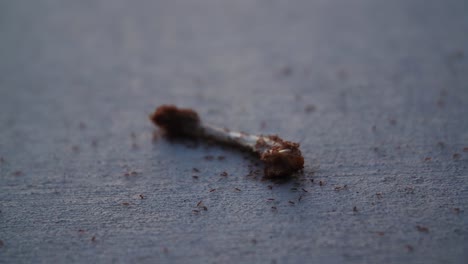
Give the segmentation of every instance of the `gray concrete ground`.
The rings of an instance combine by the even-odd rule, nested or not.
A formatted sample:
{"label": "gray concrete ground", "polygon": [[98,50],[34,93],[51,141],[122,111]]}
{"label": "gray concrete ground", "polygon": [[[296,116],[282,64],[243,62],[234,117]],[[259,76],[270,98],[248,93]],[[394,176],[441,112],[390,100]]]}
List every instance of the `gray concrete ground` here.
{"label": "gray concrete ground", "polygon": [[[61,1],[57,0],[25,1],[0,1],[0,263],[441,263],[468,263],[468,3],[463,0],[353,0],[242,0],[236,1],[202,0],[131,1],[115,0]],[[240,152],[202,143],[172,142],[160,137],[153,139],[155,129],[146,117],[156,106],[169,103],[197,109],[205,121],[234,129],[258,133],[276,133],[287,139],[299,141],[307,162],[304,172],[283,183],[264,181],[259,175],[248,176],[251,162]]]}

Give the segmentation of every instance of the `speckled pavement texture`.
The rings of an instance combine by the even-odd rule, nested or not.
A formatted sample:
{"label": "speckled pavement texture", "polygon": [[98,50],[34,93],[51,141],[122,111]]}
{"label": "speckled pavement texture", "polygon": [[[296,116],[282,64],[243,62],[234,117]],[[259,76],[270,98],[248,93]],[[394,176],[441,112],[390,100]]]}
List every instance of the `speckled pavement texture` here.
{"label": "speckled pavement texture", "polygon": [[[117,0],[21,0],[0,2],[0,263],[468,263],[468,2],[463,0],[315,0],[242,0],[236,1],[202,0],[129,1]],[[254,161],[241,152],[201,142],[170,141],[161,136],[147,118],[156,106],[169,103],[196,109],[204,121],[246,132],[279,135],[286,139],[300,142],[306,164],[304,171],[283,182],[263,180]]]}

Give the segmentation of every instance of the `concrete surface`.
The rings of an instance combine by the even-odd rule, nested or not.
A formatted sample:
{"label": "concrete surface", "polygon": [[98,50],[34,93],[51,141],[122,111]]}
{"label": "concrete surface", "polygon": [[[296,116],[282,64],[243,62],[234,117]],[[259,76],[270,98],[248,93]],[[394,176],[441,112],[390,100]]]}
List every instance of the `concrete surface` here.
{"label": "concrete surface", "polygon": [[[52,0],[30,1],[0,1],[0,263],[425,263],[467,263],[468,257],[468,6],[465,0],[353,0],[326,0],[152,1],[94,0],[72,1]],[[251,162],[240,152],[200,143],[170,142],[160,136],[153,140],[154,129],[146,117],[158,105],[167,103],[196,108],[207,122],[254,133],[277,133],[284,138],[301,142],[307,165],[303,173],[284,183],[262,181],[260,176],[248,176]]]}

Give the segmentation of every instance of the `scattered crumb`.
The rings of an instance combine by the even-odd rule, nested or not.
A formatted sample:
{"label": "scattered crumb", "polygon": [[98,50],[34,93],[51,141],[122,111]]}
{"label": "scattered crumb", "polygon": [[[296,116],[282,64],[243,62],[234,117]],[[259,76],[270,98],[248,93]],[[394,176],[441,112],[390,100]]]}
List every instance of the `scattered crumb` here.
{"label": "scattered crumb", "polygon": [[463,152],[468,152],[468,147],[464,147],[463,150]]}
{"label": "scattered crumb", "polygon": [[95,148],[98,147],[98,141],[95,139],[94,138],[91,142],[91,146]]}
{"label": "scattered crumb", "polygon": [[299,202],[302,200],[303,196],[301,194],[298,199],[298,203]]}
{"label": "scattered crumb", "polygon": [[80,230],[79,228],[78,233],[82,234],[86,232],[85,230],[81,229]]}
{"label": "scattered crumb", "polygon": [[214,158],[215,157],[211,155],[208,155],[204,156],[204,159],[210,161],[212,161]]}
{"label": "scattered crumb", "polygon": [[131,204],[128,202],[122,202],[121,204],[124,206],[128,206]]}
{"label": "scattered crumb", "polygon": [[312,104],[308,104],[310,105],[305,106],[304,110],[306,114],[307,113],[308,114],[316,111],[316,106]]}
{"label": "scattered crumb", "polygon": [[225,160],[225,156],[220,155],[220,156],[217,157],[217,159],[221,161],[224,160]]}
{"label": "scattered crumb", "polygon": [[376,235],[380,236],[384,236],[386,234],[384,232],[380,231],[376,233],[378,234]]}
{"label": "scattered crumb", "polygon": [[413,252],[414,251],[414,247],[408,244],[404,246],[406,247],[404,248],[406,248],[408,252]]}
{"label": "scattered crumb", "polygon": [[272,190],[273,188],[273,186],[271,185],[266,186],[268,187],[268,189]]}
{"label": "scattered crumb", "polygon": [[376,197],[379,199],[383,198],[382,197],[382,193],[378,192],[377,194],[376,192]]}
{"label": "scattered crumb", "polygon": [[440,140],[437,144],[440,148],[444,148],[445,147],[445,143],[441,141]]}
{"label": "scattered crumb", "polygon": [[433,159],[431,157],[427,157],[423,160],[426,161],[431,161]]}
{"label": "scattered crumb", "polygon": [[0,242],[0,248],[4,246],[4,243],[1,239]]}
{"label": "scattered crumb", "polygon": [[266,200],[270,201],[274,201],[276,199],[272,198],[269,198]]}
{"label": "scattered crumb", "polygon": [[15,171],[11,174],[14,176],[22,176],[23,174],[24,173],[20,170],[16,170],[18,171]]}
{"label": "scattered crumb", "polygon": [[224,177],[228,176],[228,173],[225,171],[223,171],[220,175],[220,176],[224,176]]}
{"label": "scattered crumb", "polygon": [[208,192],[212,192],[216,191],[216,189],[212,189]]}
{"label": "scattered crumb", "polygon": [[296,204],[292,201],[288,201],[289,204],[293,205]]}
{"label": "scattered crumb", "polygon": [[460,208],[453,208],[453,212],[456,214],[459,214],[461,212]]}
{"label": "scattered crumb", "polygon": [[202,200],[201,200],[197,203],[196,207],[198,207],[202,204]]}
{"label": "scattered crumb", "polygon": [[376,129],[376,125],[373,125],[371,128],[372,131],[375,132],[377,128]]}
{"label": "scattered crumb", "polygon": [[419,232],[428,233],[429,231],[429,229],[428,228],[423,226],[417,225],[416,227]]}
{"label": "scattered crumb", "polygon": [[354,206],[353,209],[354,212],[358,212],[358,210],[356,206]]}
{"label": "scattered crumb", "polygon": [[209,209],[205,206],[202,207],[204,211],[207,211]]}
{"label": "scattered crumb", "polygon": [[295,191],[299,190],[295,187],[294,187],[289,190],[293,191]]}
{"label": "scattered crumb", "polygon": [[284,76],[287,77],[285,76],[289,76],[291,75],[293,71],[291,67],[289,66],[285,66],[281,69],[280,74],[280,75]]}
{"label": "scattered crumb", "polygon": [[455,160],[460,159],[461,155],[458,153],[454,153],[452,157],[454,158],[452,159],[457,159]]}
{"label": "scattered crumb", "polygon": [[94,235],[91,239],[92,242],[96,242],[96,237]]}
{"label": "scattered crumb", "polygon": [[199,212],[199,210],[192,210],[193,213],[198,214]]}
{"label": "scattered crumb", "polygon": [[393,118],[389,118],[389,120],[388,120],[390,125],[396,125],[397,124],[397,120]]}
{"label": "scattered crumb", "polygon": [[324,186],[326,183],[323,181],[319,181],[319,184],[320,186]]}
{"label": "scattered crumb", "polygon": [[304,192],[308,192],[306,189],[302,188],[303,193]]}
{"label": "scattered crumb", "polygon": [[241,189],[237,188],[234,189],[237,191],[241,191]]}
{"label": "scattered crumb", "polygon": [[194,179],[198,179],[200,177],[196,175],[193,175],[192,178]]}
{"label": "scattered crumb", "polygon": [[196,173],[200,172],[199,169],[195,168],[193,168],[192,171]]}
{"label": "scattered crumb", "polygon": [[145,199],[145,196],[141,194],[139,195],[140,199]]}
{"label": "scattered crumb", "polygon": [[277,207],[276,206],[272,206],[271,209],[276,210],[277,210]]}

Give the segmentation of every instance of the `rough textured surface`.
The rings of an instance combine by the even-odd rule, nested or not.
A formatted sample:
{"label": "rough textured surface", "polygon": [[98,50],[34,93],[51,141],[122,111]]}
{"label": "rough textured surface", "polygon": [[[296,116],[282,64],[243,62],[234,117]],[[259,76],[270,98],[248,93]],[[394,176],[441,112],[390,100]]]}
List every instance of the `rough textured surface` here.
{"label": "rough textured surface", "polygon": [[[0,263],[136,262],[203,263],[302,263],[306,261],[320,263],[465,263],[468,258],[468,50],[468,8],[465,0],[392,0],[332,0],[148,1],[102,0],[98,1],[0,1]],[[254,133],[276,133],[289,140],[300,141],[306,164],[304,174],[286,183],[272,183],[256,177],[241,153],[208,145],[153,140],[154,127],[147,119],[155,106],[168,103],[193,108],[212,123]]]}

